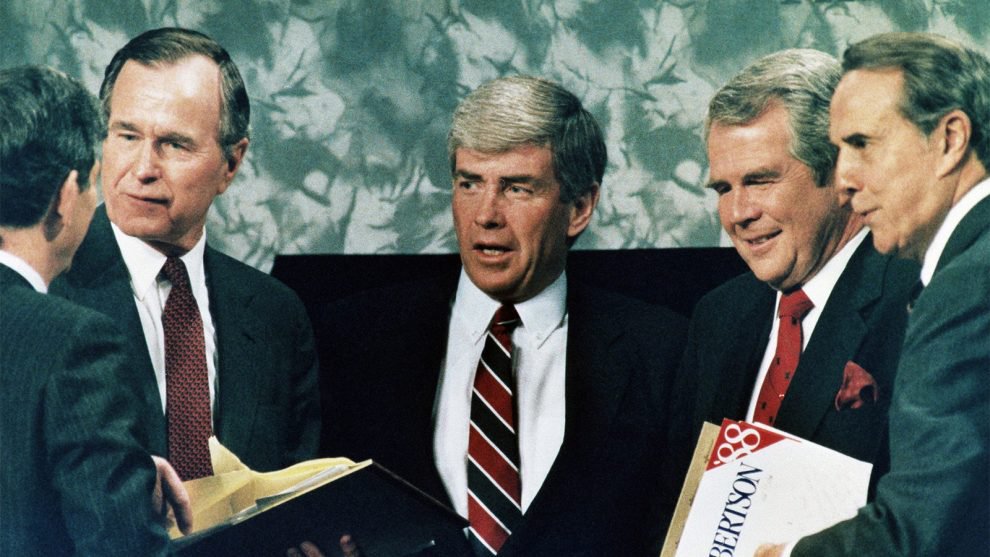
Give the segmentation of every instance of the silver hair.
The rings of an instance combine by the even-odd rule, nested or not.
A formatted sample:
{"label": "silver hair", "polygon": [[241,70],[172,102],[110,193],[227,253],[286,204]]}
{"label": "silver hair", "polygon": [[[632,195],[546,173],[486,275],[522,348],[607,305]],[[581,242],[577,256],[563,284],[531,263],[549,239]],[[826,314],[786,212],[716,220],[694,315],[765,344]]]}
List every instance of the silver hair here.
{"label": "silver hair", "polygon": [[592,190],[595,184],[601,184],[607,160],[607,154],[602,131],[592,115],[584,108],[577,97],[556,83],[545,79],[528,76],[514,76],[501,78],[485,83],[467,96],[456,108],[448,137],[448,153],[452,173],[455,169],[455,157],[457,149],[464,148],[487,153],[501,153],[523,145],[549,146],[553,155],[554,174],[561,185],[561,199],[568,203]]}
{"label": "silver hair", "polygon": [[897,32],[876,35],[850,46],[844,54],[842,67],[845,72],[861,69],[878,69],[893,68],[901,70],[904,79],[903,94],[899,106],[901,114],[926,135],[931,133],[943,116],[956,109],[962,110],[970,118],[972,127],[970,145],[985,168],[990,169],[990,131],[986,128],[990,123],[990,62],[983,54],[951,40],[934,34]]}
{"label": "silver hair", "polygon": [[837,149],[829,140],[829,103],[841,76],[841,67],[834,57],[814,49],[787,49],[765,56],[744,69],[721,88],[710,101],[705,126],[705,141],[713,125],[744,125],[762,114],[774,103],[780,103],[788,112],[791,139],[790,154],[811,169],[817,185],[824,186],[830,183],[837,156]]}

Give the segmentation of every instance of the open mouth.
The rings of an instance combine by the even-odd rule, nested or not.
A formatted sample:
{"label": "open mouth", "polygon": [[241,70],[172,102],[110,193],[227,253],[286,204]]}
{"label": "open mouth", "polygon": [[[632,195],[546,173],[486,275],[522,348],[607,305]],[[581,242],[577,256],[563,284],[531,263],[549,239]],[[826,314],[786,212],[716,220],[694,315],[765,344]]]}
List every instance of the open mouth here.
{"label": "open mouth", "polygon": [[512,250],[505,247],[501,246],[486,244],[475,244],[474,249],[475,250],[486,256],[498,256],[507,253]]}
{"label": "open mouth", "polygon": [[772,233],[760,236],[750,239],[743,240],[749,245],[754,246],[758,246],[762,245],[776,237],[780,234],[780,230]]}

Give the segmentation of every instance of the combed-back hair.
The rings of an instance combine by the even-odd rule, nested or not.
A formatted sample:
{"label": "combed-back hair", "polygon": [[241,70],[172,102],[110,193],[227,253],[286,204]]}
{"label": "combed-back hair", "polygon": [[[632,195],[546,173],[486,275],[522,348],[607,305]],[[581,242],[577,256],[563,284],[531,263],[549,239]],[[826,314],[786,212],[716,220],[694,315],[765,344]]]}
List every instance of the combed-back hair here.
{"label": "combed-back hair", "polygon": [[468,95],[456,108],[448,137],[448,153],[452,172],[456,171],[456,152],[460,147],[485,153],[500,153],[525,145],[545,146],[551,148],[554,174],[561,186],[561,200],[570,202],[592,190],[595,184],[601,185],[607,161],[607,152],[602,131],[595,119],[583,106],[578,98],[558,84],[545,79],[529,76],[510,76],[487,82]]}
{"label": "combed-back hair", "polygon": [[77,182],[81,191],[89,187],[89,175],[98,157],[100,144],[106,134],[105,122],[97,100],[80,82],[52,68],[41,66],[22,66],[0,70],[0,226],[18,228],[31,227],[42,220],[72,169],[78,172]]}
{"label": "combed-back hair", "polygon": [[972,126],[970,144],[983,166],[990,170],[990,135],[987,128],[990,124],[990,63],[986,56],[968,47],[943,37],[927,33],[894,32],[875,35],[850,46],[843,55],[842,67],[845,72],[861,69],[865,70],[900,69],[904,78],[903,94],[899,104],[901,114],[927,136],[944,116],[953,110],[960,109],[969,117]]}
{"label": "combed-back hair", "polygon": [[712,125],[745,125],[758,117],[777,102],[787,110],[791,140],[790,154],[811,169],[817,186],[830,185],[837,156],[837,148],[829,142],[829,106],[832,95],[841,77],[841,68],[837,60],[828,54],[812,49],[788,49],[764,56],[744,69],[716,92],[709,105],[705,126],[706,141]]}

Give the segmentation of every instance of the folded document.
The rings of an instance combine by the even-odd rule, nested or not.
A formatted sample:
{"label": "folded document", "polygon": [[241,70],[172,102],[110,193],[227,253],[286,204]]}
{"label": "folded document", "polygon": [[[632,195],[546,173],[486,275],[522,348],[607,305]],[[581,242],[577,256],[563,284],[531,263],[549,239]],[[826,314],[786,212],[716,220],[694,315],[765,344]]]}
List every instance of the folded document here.
{"label": "folded document", "polygon": [[783,543],[793,541],[855,515],[857,509],[865,504],[872,465],[764,425],[725,420],[720,429],[708,423],[703,431],[661,556],[734,555],[753,555],[757,547],[764,543]]}
{"label": "folded document", "polygon": [[310,540],[332,554],[341,535],[350,534],[357,540],[365,554],[385,557],[411,555],[429,546],[435,555],[457,555],[464,541],[465,520],[443,505],[370,460],[357,463],[345,458],[312,459],[275,472],[254,472],[215,439],[211,437],[210,446],[214,475],[185,482],[193,507],[194,532],[185,536],[173,528],[171,553],[182,555],[284,555],[286,549]]}

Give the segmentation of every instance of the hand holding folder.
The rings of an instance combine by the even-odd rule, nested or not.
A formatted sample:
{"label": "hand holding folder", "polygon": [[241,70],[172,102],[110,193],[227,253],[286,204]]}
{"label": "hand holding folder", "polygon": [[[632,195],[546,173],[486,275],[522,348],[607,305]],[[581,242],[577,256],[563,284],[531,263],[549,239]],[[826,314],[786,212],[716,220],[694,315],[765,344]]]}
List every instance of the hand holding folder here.
{"label": "hand holding folder", "polygon": [[321,548],[338,547],[343,535],[352,535],[367,553],[376,557],[413,555],[425,547],[432,547],[435,555],[459,555],[466,542],[463,533],[466,521],[449,509],[370,460],[357,463],[345,458],[328,458],[306,461],[282,470],[264,473],[250,470],[214,438],[209,441],[215,476],[184,482],[192,500],[194,531],[185,537],[173,529],[173,553],[183,555],[284,555],[287,549],[308,540]]}

